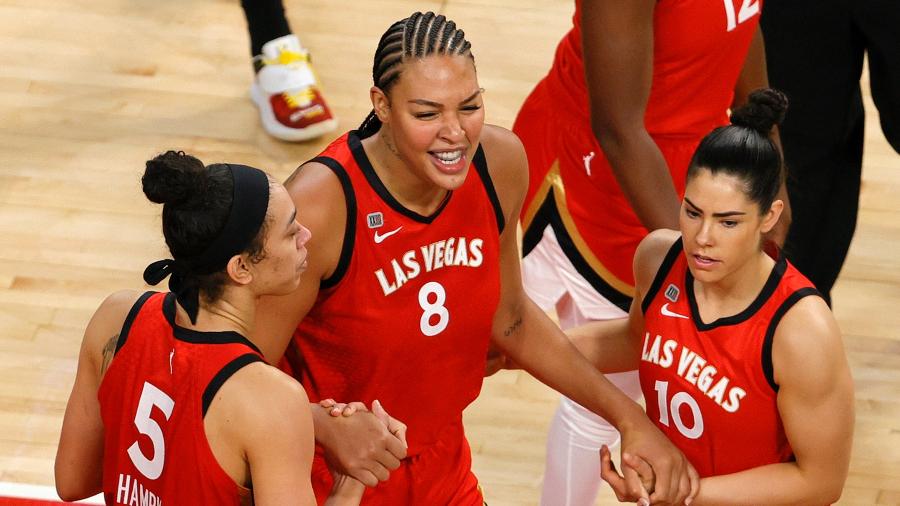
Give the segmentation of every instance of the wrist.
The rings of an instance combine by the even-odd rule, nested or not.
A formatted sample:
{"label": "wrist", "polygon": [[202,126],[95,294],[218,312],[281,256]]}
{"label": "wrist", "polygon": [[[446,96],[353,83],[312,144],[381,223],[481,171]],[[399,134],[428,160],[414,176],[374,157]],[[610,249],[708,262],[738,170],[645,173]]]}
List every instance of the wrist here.
{"label": "wrist", "polygon": [[315,442],[324,446],[329,433],[328,432],[328,418],[330,418],[326,410],[321,407],[318,403],[310,403],[310,407],[313,421]]}

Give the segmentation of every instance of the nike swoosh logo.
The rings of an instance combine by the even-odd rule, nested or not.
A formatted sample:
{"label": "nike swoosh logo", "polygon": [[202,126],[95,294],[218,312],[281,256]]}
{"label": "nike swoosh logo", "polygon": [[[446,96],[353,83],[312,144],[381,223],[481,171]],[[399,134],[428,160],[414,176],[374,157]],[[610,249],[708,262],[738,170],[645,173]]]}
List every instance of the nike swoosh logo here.
{"label": "nike swoosh logo", "polygon": [[661,308],[661,314],[666,316],[685,319],[689,319],[689,317],[678,313],[673,312],[668,309],[669,303],[665,303]]}
{"label": "nike swoosh logo", "polygon": [[375,243],[378,244],[382,243],[385,239],[395,234],[401,230],[403,226],[401,226],[393,230],[380,235],[378,231],[375,232],[374,237]]}

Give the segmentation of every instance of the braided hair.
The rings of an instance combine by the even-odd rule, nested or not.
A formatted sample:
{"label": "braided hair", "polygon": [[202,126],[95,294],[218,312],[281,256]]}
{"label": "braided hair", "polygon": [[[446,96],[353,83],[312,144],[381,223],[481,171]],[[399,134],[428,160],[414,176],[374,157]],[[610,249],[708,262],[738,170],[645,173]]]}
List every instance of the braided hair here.
{"label": "braided hair", "polygon": [[[466,55],[474,61],[470,42],[466,40],[464,31],[457,28],[456,24],[442,15],[436,15],[430,11],[426,13],[417,12],[405,19],[396,22],[382,35],[375,53],[373,67],[373,83],[386,94],[397,81],[402,71],[402,64],[412,59],[419,59],[433,55]],[[372,135],[380,129],[381,123],[373,109],[359,127],[359,134],[362,139]]]}
{"label": "braided hair", "polygon": [[744,182],[746,197],[759,205],[762,213],[768,212],[784,180],[782,155],[769,137],[773,127],[783,121],[788,105],[787,97],[778,90],[766,88],[754,91],[750,94],[748,103],[734,110],[731,115],[731,125],[718,127],[703,138],[694,154],[688,169],[687,176],[688,182],[703,168],[715,174],[721,172],[738,177]]}

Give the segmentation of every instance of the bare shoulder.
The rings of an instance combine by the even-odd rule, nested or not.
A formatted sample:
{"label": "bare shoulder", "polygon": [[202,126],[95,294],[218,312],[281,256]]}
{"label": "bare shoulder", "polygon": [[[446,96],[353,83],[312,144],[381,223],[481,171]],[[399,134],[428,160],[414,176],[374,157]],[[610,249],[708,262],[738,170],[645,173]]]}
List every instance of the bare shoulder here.
{"label": "bare shoulder", "polygon": [[523,199],[528,186],[528,169],[526,153],[523,144],[515,134],[509,130],[498,126],[485,124],[482,132],[481,141],[490,175],[504,211],[508,218],[514,210],[517,213]]}
{"label": "bare shoulder", "polygon": [[[845,365],[846,359],[839,327],[831,311],[823,299],[817,296],[807,296],[800,299],[788,309],[777,326],[773,339],[772,357],[776,383],[794,380],[829,385],[828,377]],[[815,367],[808,366],[816,363]]]}
{"label": "bare shoulder", "polygon": [[85,331],[84,345],[91,353],[92,357],[98,356],[110,340],[116,341],[128,314],[143,292],[132,290],[120,290],[109,295],[101,303],[91,319]]}
{"label": "bare shoulder", "polygon": [[647,235],[641,242],[635,252],[633,266],[637,288],[641,293],[645,293],[649,287],[674,243],[681,239],[681,232],[667,229],[658,229]]}
{"label": "bare shoulder", "polygon": [[298,382],[280,370],[263,362],[255,362],[245,366],[236,372],[223,384],[209,408],[219,410],[216,418],[237,421],[231,429],[248,434],[259,434],[255,431],[287,430],[289,432],[297,431],[301,434],[312,430],[310,409],[307,394]]}

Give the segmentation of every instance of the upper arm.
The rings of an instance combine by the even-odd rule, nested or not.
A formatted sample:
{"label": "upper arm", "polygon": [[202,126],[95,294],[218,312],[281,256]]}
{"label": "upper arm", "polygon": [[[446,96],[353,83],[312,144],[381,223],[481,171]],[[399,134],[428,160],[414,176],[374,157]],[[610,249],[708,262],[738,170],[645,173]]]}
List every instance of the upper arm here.
{"label": "upper arm", "polygon": [[642,305],[647,294],[667,254],[675,242],[680,239],[680,232],[666,229],[657,229],[648,234],[637,247],[633,258],[633,271],[635,279],[635,292],[629,312],[629,330],[639,348],[644,325]]}
{"label": "upper arm", "polygon": [[237,422],[228,433],[238,441],[249,466],[255,505],[315,505],[310,477],[314,448],[313,423],[307,396],[300,384],[277,369],[262,363],[254,363],[244,367],[223,385],[220,409],[230,413]]}
{"label": "upper arm", "polygon": [[653,71],[653,13],[656,0],[585,0],[582,7],[582,41],[585,71],[590,107],[592,124],[601,141],[607,136],[626,135],[632,131],[644,129],[644,116],[651,88]]}
{"label": "upper arm", "polygon": [[55,464],[55,475],[57,491],[62,499],[71,500],[85,498],[100,492],[102,484],[102,468],[104,433],[97,392],[102,378],[101,371],[104,349],[108,349],[110,359],[126,316],[140,294],[133,291],[120,291],[111,295],[101,303],[86,328],[79,355],[75,381],[66,407]]}
{"label": "upper arm", "polygon": [[521,312],[522,304],[528,300],[521,281],[520,256],[516,224],[528,185],[528,169],[526,155],[520,140],[510,131],[487,124],[481,137],[491,177],[498,195],[505,220],[506,225],[500,236],[500,249],[499,254],[501,291],[499,304],[494,319],[493,334],[495,338],[502,337],[506,329],[515,323]]}
{"label": "upper arm", "polygon": [[854,404],[853,385],[838,327],[829,309],[821,298],[809,296],[800,300],[785,314],[775,333],[772,351],[772,358],[776,382],[779,386],[777,403],[787,436],[796,457],[798,468],[815,480],[842,485],[848,470],[854,420]]}
{"label": "upper arm", "polygon": [[758,25],[753,36],[741,71],[735,84],[734,95],[732,102],[732,110],[747,102],[750,93],[755,90],[768,87],[767,67],[765,57],[765,49],[763,36],[761,28]]}
{"label": "upper arm", "polygon": [[311,162],[302,166],[285,182],[285,186],[292,198],[297,209],[297,221],[311,231],[311,237],[306,246],[308,253],[306,271],[302,274],[299,287],[289,295],[263,297],[258,305],[254,332],[263,339],[255,339],[268,362],[275,364],[280,360],[297,326],[314,304],[318,294],[321,282],[331,276],[337,268],[343,245],[347,219],[346,200],[340,181],[329,168],[319,163]]}

